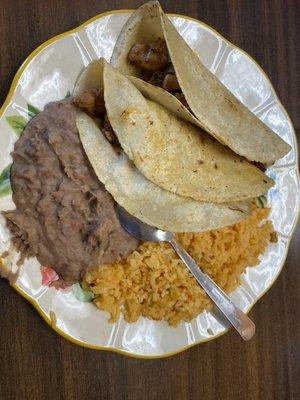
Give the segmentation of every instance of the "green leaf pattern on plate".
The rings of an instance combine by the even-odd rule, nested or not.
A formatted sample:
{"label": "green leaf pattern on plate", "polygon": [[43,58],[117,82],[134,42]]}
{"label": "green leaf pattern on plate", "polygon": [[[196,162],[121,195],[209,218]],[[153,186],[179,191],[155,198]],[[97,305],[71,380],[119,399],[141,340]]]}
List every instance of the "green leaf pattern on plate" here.
{"label": "green leaf pattern on plate", "polygon": [[20,115],[14,115],[6,117],[6,120],[8,123],[13,129],[18,136],[20,136],[28,122],[28,120],[24,117]]}
{"label": "green leaf pattern on plate", "polygon": [[11,164],[10,164],[4,168],[0,175],[0,197],[3,197],[11,193],[10,173],[11,165]]}
{"label": "green leaf pattern on plate", "polygon": [[82,302],[92,302],[93,298],[94,300],[94,295],[91,291],[87,290],[84,290],[79,283],[75,283],[77,284],[73,285],[73,293],[77,300],[81,301]]}
{"label": "green leaf pattern on plate", "polygon": [[19,137],[22,133],[25,127],[29,121],[31,119],[35,116],[40,112],[40,110],[34,106],[28,103],[27,105],[27,109],[28,119],[23,116],[19,115],[14,115],[6,117],[6,120],[8,123]]}
{"label": "green leaf pattern on plate", "polygon": [[65,99],[71,96],[71,93],[69,89],[66,94]]}
{"label": "green leaf pattern on plate", "polygon": [[39,112],[40,114],[40,110],[32,105],[28,103],[27,106],[28,112],[28,116],[30,119],[37,115]]}

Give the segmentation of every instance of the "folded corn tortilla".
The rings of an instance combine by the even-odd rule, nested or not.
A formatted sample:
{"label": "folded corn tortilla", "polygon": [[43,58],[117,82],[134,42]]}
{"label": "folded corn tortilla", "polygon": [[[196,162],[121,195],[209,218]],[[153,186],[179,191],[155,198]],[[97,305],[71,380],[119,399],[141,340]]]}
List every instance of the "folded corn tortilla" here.
{"label": "folded corn tortilla", "polygon": [[[206,68],[199,57],[188,45],[164,13],[157,1],[150,1],[139,8],[132,14],[123,28],[116,43],[111,60],[111,63],[124,73],[138,78],[142,77],[140,68],[130,63],[127,57],[132,46],[137,43],[150,43],[160,38],[165,39],[178,82],[193,115],[184,106],[180,107],[180,116],[201,127],[214,137],[221,143],[226,145],[236,153],[250,160],[269,164],[282,157],[290,151],[291,147],[269,128],[246,107],[219,81],[217,77]],[[162,93],[163,89],[156,90],[153,86],[140,81],[134,81],[139,89],[146,92],[149,99],[156,101],[174,112],[179,101],[172,99],[173,95],[169,95],[168,102]]]}
{"label": "folded corn tortilla", "polygon": [[107,191],[112,195],[116,202],[126,209],[129,213],[146,223],[164,230],[175,232],[196,232],[219,228],[236,223],[250,215],[251,202],[238,202],[230,204],[223,204],[203,203],[171,193],[154,184],[143,176],[125,154],[117,152],[105,138],[92,118],[81,112],[77,118],[77,125],[82,144],[92,166],[100,181],[104,184]]}
{"label": "folded corn tortilla", "polygon": [[[252,200],[219,204],[200,202],[177,195],[165,190],[154,184],[143,176],[129,159],[123,151],[117,150],[108,142],[95,122],[82,112],[77,119],[77,124],[82,143],[88,157],[99,179],[118,203],[134,216],[149,224],[165,230],[176,232],[196,232],[219,228],[236,223],[250,215]],[[92,62],[81,74],[75,86],[74,93],[75,95],[86,89],[103,89],[103,76],[104,60],[100,59]]]}
{"label": "folded corn tortilla", "polygon": [[240,201],[256,197],[264,193],[275,183],[260,170],[243,158],[232,152],[229,148],[222,145],[198,128],[183,120],[160,105],[146,99],[127,77],[109,64],[105,63],[103,76],[105,104],[108,117],[115,133],[124,151],[144,176],[151,181],[162,188],[171,192],[200,201],[219,203],[234,201]]}

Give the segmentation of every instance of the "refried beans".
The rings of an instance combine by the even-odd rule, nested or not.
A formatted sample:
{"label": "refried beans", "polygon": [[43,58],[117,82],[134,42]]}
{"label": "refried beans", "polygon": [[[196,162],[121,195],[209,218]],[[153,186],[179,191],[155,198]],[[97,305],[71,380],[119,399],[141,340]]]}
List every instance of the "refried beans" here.
{"label": "refried beans", "polygon": [[22,135],[15,145],[11,173],[13,196],[16,209],[4,213],[8,221],[8,225],[13,235],[13,242],[23,255],[36,257],[42,265],[53,266],[64,284],[71,284],[81,280],[87,270],[98,265],[110,263],[127,257],[138,245],[137,240],[127,234],[119,224],[112,197],[98,180],[85,154],[80,141],[76,125],[76,107],[68,99],[48,104],[44,110],[29,122]]}

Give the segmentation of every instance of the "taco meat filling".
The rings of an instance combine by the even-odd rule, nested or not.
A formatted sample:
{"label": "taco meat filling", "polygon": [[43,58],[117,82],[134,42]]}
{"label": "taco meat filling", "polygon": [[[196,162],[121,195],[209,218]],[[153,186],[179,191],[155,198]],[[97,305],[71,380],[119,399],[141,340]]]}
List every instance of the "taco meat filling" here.
{"label": "taco meat filling", "polygon": [[[124,231],[120,225],[115,211],[113,199],[98,180],[85,154],[80,141],[76,125],[76,108],[69,99],[48,104],[44,110],[30,121],[14,148],[11,175],[14,202],[17,209],[5,213],[15,246],[21,251],[23,256],[36,256],[41,265],[54,267],[64,284],[71,284],[81,280],[87,270],[98,265],[111,263],[120,258],[125,258],[137,247],[138,242]],[[100,94],[96,92],[85,93],[85,105],[89,106],[91,114],[105,114],[105,109]]]}
{"label": "taco meat filling", "polygon": [[85,112],[92,117],[97,117],[101,119],[102,123],[101,131],[105,136],[111,144],[119,145],[118,140],[112,128],[106,113],[103,89],[89,89],[83,91],[76,96],[72,101],[75,106]]}
{"label": "taco meat filling", "polygon": [[154,42],[150,43],[137,43],[132,46],[128,54],[128,60],[133,64],[141,68],[143,80],[153,85],[161,87],[175,96],[188,108],[189,108],[178,82],[173,65],[170,61],[168,50],[166,43],[163,39],[159,38]]}
{"label": "taco meat filling", "polygon": [[169,57],[168,50],[166,44],[164,40],[159,37],[155,42],[149,43],[138,43],[133,45],[128,55],[129,60],[133,63],[139,66],[147,71],[154,72],[165,69],[169,62]]}

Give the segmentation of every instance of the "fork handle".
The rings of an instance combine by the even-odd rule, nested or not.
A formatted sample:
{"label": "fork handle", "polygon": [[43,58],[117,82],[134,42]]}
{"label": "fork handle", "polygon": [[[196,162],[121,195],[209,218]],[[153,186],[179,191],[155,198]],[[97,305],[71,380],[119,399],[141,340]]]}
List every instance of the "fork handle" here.
{"label": "fork handle", "polygon": [[207,274],[203,273],[195,261],[174,238],[169,242],[176,252],[198,282],[225,317],[237,331],[245,341],[246,341],[252,338],[255,332],[255,326],[248,316],[237,307],[226,294]]}

